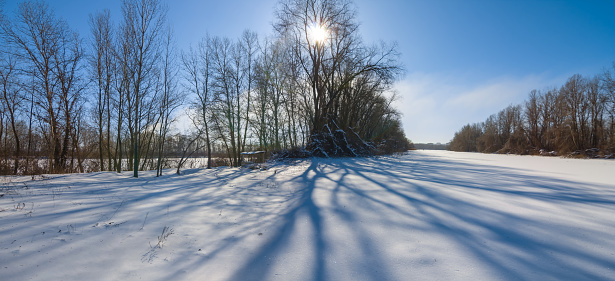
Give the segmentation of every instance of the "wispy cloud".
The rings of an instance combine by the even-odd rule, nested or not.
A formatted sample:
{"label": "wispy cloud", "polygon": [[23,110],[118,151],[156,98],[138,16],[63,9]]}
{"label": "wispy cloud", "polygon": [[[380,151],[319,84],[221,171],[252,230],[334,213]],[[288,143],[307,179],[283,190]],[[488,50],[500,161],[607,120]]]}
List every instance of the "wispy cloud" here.
{"label": "wispy cloud", "polygon": [[406,134],[413,142],[449,142],[454,133],[465,124],[484,121],[488,116],[495,113],[509,105],[522,103],[532,89],[542,89],[554,86],[561,85],[565,78],[549,78],[538,75],[530,75],[523,77],[502,77],[479,83],[469,82],[458,76],[449,76],[436,74],[412,73],[396,84],[395,89],[401,97],[398,108],[403,114],[402,120]]}

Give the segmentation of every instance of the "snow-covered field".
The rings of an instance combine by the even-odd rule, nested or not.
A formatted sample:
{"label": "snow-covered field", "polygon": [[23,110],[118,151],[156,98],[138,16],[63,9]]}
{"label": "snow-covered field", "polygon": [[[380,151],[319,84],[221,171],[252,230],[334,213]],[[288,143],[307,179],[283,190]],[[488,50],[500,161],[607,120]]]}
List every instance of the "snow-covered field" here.
{"label": "snow-covered field", "polygon": [[321,159],[274,165],[266,171],[227,168],[186,170],[180,177],[169,170],[160,179],[152,172],[145,172],[137,179],[112,172],[35,177],[3,177],[0,183],[0,280],[615,280],[615,161],[458,153],[442,151],[415,151],[403,156],[360,159]]}

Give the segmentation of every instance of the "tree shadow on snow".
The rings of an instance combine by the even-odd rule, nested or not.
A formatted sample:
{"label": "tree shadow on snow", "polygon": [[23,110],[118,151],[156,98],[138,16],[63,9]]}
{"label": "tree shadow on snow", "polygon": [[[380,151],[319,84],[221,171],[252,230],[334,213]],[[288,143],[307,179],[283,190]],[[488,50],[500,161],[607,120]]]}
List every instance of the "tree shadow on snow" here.
{"label": "tree shadow on snow", "polygon": [[[309,270],[308,274],[300,277],[304,280],[332,280],[335,276],[331,258],[332,248],[340,248],[340,239],[333,237],[333,226],[327,224],[328,216],[335,216],[335,229],[352,229],[345,238],[353,245],[358,245],[357,255],[348,256],[345,270],[353,272],[362,280],[390,280],[413,279],[412,269],[428,262],[426,258],[408,255],[403,258],[393,259],[380,249],[383,240],[399,244],[392,247],[412,247],[418,241],[403,241],[399,236],[386,237],[386,230],[378,234],[370,233],[371,226],[362,220],[369,221],[371,215],[378,218],[371,222],[381,224],[392,233],[422,233],[427,236],[438,236],[470,259],[467,265],[492,278],[503,280],[590,280],[607,279],[615,266],[615,245],[611,236],[614,229],[613,219],[591,218],[591,213],[585,214],[583,210],[611,212],[615,209],[615,189],[611,186],[591,185],[565,180],[547,175],[541,176],[534,175],[525,170],[482,165],[470,165],[456,160],[426,155],[409,154],[405,156],[361,159],[313,159],[308,169],[291,181],[302,184],[300,199],[275,223],[278,227],[270,237],[233,276],[231,280],[266,280],[277,274],[274,270],[276,264],[289,256],[302,253],[288,253],[299,231],[298,225],[307,221],[310,230],[308,234],[312,250],[307,252],[309,262],[296,265],[297,270]],[[569,224],[585,219],[595,219],[595,225],[606,224],[603,229]],[[558,216],[558,209],[569,215],[578,212],[579,217],[569,221]],[[444,276],[455,278],[453,269]],[[354,211],[349,211],[348,204],[353,204]],[[328,196],[316,196],[319,191]]]}
{"label": "tree shadow on snow", "polygon": [[322,220],[319,208],[314,201],[313,193],[316,188],[316,180],[325,176],[319,167],[319,160],[313,160],[310,166],[299,176],[292,180],[304,183],[304,187],[300,190],[301,194],[299,198],[286,213],[281,216],[281,220],[277,223],[282,226],[275,231],[267,243],[257,250],[251,259],[237,272],[233,276],[230,280],[265,280],[271,273],[272,265],[278,260],[282,259],[284,254],[286,253],[291,242],[291,237],[295,234],[298,218],[307,216],[310,225],[312,229],[314,251],[311,262],[303,266],[313,266],[312,272],[313,280],[326,280],[325,276],[325,259],[324,252],[327,246],[323,234],[323,229]]}

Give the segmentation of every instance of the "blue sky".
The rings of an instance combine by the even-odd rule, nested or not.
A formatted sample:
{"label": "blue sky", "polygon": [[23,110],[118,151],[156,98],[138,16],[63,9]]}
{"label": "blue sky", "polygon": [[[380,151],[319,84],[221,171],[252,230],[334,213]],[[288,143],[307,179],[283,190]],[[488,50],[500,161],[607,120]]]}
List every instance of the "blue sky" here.
{"label": "blue sky", "polygon": [[[615,1],[501,0],[355,0],[362,35],[366,43],[397,41],[407,73],[395,88],[401,98],[395,104],[404,115],[402,119],[407,137],[416,142],[448,142],[456,131],[466,123],[482,121],[508,105],[522,103],[531,89],[543,89],[562,85],[569,76],[576,73],[588,76],[598,74],[615,61]],[[272,33],[273,15],[277,0],[243,1],[236,0],[216,1],[176,0],[169,2],[169,19],[174,28],[179,48],[184,49],[200,40],[207,33],[234,38],[240,36],[243,30],[248,28],[257,32],[263,37]],[[62,17],[84,37],[89,36],[88,15],[107,7],[117,22],[121,15],[121,0],[101,1],[53,0],[48,2],[58,16]],[[10,13],[16,9],[18,1],[7,0],[4,11]]]}

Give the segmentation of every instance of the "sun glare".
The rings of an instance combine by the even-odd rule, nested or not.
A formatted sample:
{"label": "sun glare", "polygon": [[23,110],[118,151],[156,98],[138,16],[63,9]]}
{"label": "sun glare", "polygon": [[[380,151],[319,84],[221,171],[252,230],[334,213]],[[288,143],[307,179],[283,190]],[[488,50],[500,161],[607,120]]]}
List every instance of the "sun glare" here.
{"label": "sun glare", "polygon": [[327,37],[327,32],[325,28],[319,25],[315,24],[314,24],[309,27],[309,34],[311,38],[311,40],[316,42],[321,43],[325,41]]}

